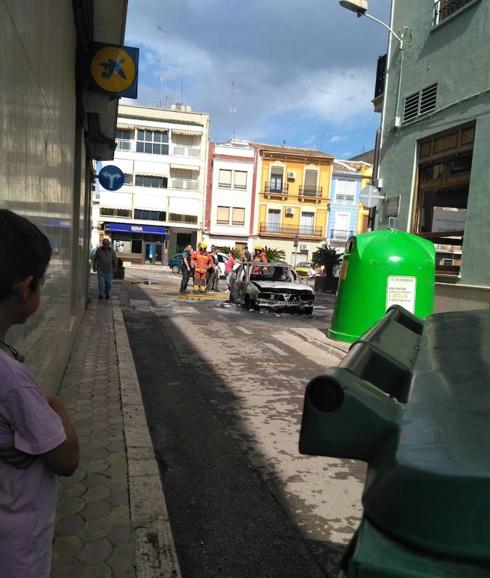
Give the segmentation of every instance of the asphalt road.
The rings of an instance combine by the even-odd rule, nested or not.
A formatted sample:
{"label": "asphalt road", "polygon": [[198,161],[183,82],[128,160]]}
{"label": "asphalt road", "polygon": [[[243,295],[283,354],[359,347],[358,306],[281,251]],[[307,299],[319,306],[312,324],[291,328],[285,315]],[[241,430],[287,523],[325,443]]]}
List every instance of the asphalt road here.
{"label": "asphalt road", "polygon": [[324,333],[332,314],[333,296],[322,296],[312,317],[264,312],[250,312],[219,299],[204,301],[181,299],[177,292],[180,278],[155,268],[127,269],[128,291],[122,293],[123,309],[155,448],[159,462],[175,540],[184,578],[232,577],[295,578],[336,575],[342,551],[356,528],[361,512],[360,499],[365,468],[355,461],[300,456],[297,449],[305,384],[324,369],[339,362],[326,351]]}

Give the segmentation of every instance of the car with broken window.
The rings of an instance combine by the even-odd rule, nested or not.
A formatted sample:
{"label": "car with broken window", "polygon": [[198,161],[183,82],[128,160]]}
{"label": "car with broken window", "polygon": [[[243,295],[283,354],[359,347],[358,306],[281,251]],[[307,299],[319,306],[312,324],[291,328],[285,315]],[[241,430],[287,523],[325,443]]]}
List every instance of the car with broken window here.
{"label": "car with broken window", "polygon": [[315,300],[314,290],[300,281],[298,275],[292,266],[283,262],[262,263],[258,262],[247,262],[240,265],[230,276],[228,281],[230,292],[230,301],[244,305],[248,309],[260,309],[261,307],[274,310],[281,310],[308,314],[312,313]]}

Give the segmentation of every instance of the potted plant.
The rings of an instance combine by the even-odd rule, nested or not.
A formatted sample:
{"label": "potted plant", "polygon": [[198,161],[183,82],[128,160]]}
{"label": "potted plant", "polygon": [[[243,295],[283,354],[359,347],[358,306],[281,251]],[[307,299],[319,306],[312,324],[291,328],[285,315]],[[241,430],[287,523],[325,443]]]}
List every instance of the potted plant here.
{"label": "potted plant", "polygon": [[326,243],[319,247],[313,254],[312,259],[314,264],[323,268],[323,275],[317,276],[315,279],[315,291],[322,292],[330,292],[335,293],[338,285],[338,278],[334,274],[335,269],[340,263],[342,258],[335,248],[331,247]]}

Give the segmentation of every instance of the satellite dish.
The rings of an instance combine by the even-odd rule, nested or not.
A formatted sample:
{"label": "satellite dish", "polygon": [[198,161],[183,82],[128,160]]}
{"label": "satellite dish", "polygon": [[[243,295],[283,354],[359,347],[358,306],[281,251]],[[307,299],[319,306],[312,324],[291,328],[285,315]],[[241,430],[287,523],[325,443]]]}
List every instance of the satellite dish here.
{"label": "satellite dish", "polygon": [[361,190],[360,195],[360,200],[364,207],[369,208],[375,207],[380,201],[385,199],[385,196],[381,194],[378,188],[372,185],[367,185]]}

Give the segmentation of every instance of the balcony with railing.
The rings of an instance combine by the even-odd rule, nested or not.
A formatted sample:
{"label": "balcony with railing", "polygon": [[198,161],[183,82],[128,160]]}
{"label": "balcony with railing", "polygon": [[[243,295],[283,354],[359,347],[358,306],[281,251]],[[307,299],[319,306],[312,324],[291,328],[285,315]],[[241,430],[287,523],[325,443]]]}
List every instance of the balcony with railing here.
{"label": "balcony with railing", "polygon": [[288,196],[289,188],[288,184],[277,181],[267,181],[264,185],[264,195],[271,197],[278,197],[285,198]]}
{"label": "balcony with railing", "polygon": [[322,193],[323,187],[311,186],[307,185],[303,185],[299,187],[299,191],[298,196],[300,200],[314,200],[319,201],[322,197]]}
{"label": "balcony with railing", "polygon": [[196,158],[199,158],[201,154],[201,149],[200,147],[184,145],[177,144],[173,144],[172,151],[174,156],[184,156]]}
{"label": "balcony with railing", "polygon": [[323,237],[323,228],[309,225],[292,226],[288,226],[273,222],[264,222],[260,224],[260,235],[281,238],[294,238],[294,237],[319,239]]}
{"label": "balcony with railing", "polygon": [[382,112],[384,96],[385,82],[386,78],[387,58],[387,53],[378,58],[377,64],[376,77],[374,96],[372,101],[374,108],[374,112]]}
{"label": "balcony with railing", "polygon": [[342,242],[346,242],[350,237],[354,235],[354,231],[352,230],[333,229],[330,234],[330,239],[331,241]]}
{"label": "balcony with railing", "polygon": [[433,24],[434,26],[440,23],[446,19],[452,16],[467,5],[474,2],[474,0],[436,0],[434,4],[434,9]]}
{"label": "balcony with railing", "polygon": [[170,181],[170,188],[176,189],[180,189],[198,191],[199,189],[199,181],[194,179],[172,178]]}

